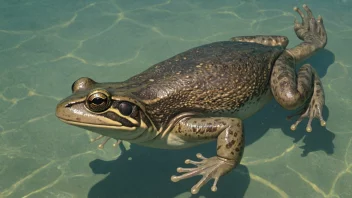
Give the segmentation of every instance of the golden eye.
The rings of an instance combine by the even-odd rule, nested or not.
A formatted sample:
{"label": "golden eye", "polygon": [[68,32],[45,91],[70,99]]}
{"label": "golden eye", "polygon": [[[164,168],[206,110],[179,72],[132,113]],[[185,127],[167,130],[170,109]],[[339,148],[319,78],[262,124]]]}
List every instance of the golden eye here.
{"label": "golden eye", "polygon": [[106,110],[110,107],[110,98],[107,94],[100,92],[96,92],[94,93],[93,93],[88,97],[86,101],[86,105],[88,109],[94,112],[102,112]]}

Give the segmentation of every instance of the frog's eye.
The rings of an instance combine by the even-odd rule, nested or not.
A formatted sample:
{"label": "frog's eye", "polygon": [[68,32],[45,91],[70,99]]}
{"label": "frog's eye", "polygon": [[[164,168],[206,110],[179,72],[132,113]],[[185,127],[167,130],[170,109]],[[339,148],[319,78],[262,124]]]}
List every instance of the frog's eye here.
{"label": "frog's eye", "polygon": [[104,93],[98,92],[94,93],[93,93],[87,98],[86,103],[86,105],[88,109],[94,112],[102,112],[109,108],[110,106],[110,99],[108,95]]}
{"label": "frog's eye", "polygon": [[126,116],[132,115],[131,114],[133,110],[133,107],[131,103],[127,102],[121,102],[118,107],[118,108],[121,113],[122,114]]}

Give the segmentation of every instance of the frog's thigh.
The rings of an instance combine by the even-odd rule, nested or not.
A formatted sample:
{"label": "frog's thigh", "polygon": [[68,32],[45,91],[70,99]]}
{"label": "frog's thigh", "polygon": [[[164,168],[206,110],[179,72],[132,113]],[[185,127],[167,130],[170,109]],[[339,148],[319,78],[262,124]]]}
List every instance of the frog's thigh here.
{"label": "frog's thigh", "polygon": [[254,36],[243,36],[235,37],[231,38],[232,41],[245,42],[255,43],[262,44],[268,46],[282,46],[285,48],[288,44],[289,41],[287,37],[283,36],[272,36],[260,35],[256,35]]}
{"label": "frog's thigh", "polygon": [[[310,64],[305,64],[299,69],[297,81],[296,80],[296,73],[294,67],[294,61],[292,57],[285,51],[279,58],[276,62],[273,68],[270,85],[274,97],[281,106],[285,108],[290,110],[295,109],[301,106],[312,96],[313,90],[318,93],[322,91],[320,79],[314,69]],[[319,100],[323,97],[317,97],[315,99]]]}
{"label": "frog's thigh", "polygon": [[220,157],[231,160],[235,160],[235,164],[238,164],[241,160],[243,154],[244,146],[244,137],[242,121],[236,118],[220,117],[211,117],[209,118],[185,118],[181,120],[177,123],[173,129],[173,132],[182,138],[190,141],[195,140],[217,139],[217,155]]}

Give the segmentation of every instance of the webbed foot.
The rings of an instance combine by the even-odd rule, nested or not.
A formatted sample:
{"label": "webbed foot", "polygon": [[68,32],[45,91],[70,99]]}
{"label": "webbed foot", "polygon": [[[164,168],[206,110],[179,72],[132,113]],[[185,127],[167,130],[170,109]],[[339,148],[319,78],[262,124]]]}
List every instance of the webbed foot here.
{"label": "webbed foot", "polygon": [[[312,130],[311,123],[314,118],[318,118],[320,121],[320,125],[322,126],[326,126],[326,121],[323,119],[322,114],[322,105],[318,104],[314,104],[314,100],[313,100],[309,103],[308,107],[304,108],[301,112],[302,112],[298,119],[295,123],[291,125],[290,129],[294,131],[302,120],[305,118],[309,118],[308,123],[306,127],[306,131],[309,132],[313,131]],[[288,118],[291,118],[293,116],[288,116]]]}
{"label": "webbed foot", "polygon": [[306,16],[298,7],[294,7],[294,11],[296,11],[300,16],[302,20],[302,24],[296,20],[294,22],[294,30],[298,38],[304,41],[308,41],[314,43],[314,45],[318,48],[322,48],[326,45],[327,41],[327,37],[322,17],[318,15],[317,21],[314,17],[310,8],[305,4],[304,3],[303,7],[306,12]]}
{"label": "webbed foot", "polygon": [[314,69],[313,68],[314,77],[315,75],[314,82],[314,87],[313,94],[310,100],[303,106],[302,110],[298,111],[295,115],[289,116],[287,117],[290,118],[299,115],[298,119],[295,123],[290,126],[291,130],[296,130],[297,127],[301,121],[305,118],[309,118],[306,128],[307,133],[312,131],[311,123],[314,118],[316,118],[320,120],[320,125],[322,126],[326,126],[326,122],[323,118],[322,114],[324,103],[325,103],[324,90],[321,83],[320,79],[316,73]]}
{"label": "webbed foot", "polygon": [[178,176],[172,176],[171,179],[173,182],[177,182],[183,179],[186,179],[195,176],[200,175],[204,176],[197,184],[192,187],[191,192],[193,194],[197,194],[202,186],[212,179],[214,179],[213,185],[212,185],[211,189],[213,192],[217,191],[217,183],[220,177],[232,170],[235,166],[235,160],[230,160],[216,156],[209,158],[205,158],[202,154],[198,153],[196,157],[202,160],[200,161],[193,161],[188,159],[184,162],[187,164],[192,164],[198,166],[194,168],[177,168],[177,172],[185,174]]}

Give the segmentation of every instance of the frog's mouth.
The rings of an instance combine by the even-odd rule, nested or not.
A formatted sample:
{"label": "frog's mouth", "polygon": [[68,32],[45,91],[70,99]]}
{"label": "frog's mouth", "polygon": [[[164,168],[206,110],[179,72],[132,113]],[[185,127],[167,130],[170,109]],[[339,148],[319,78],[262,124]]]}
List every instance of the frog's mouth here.
{"label": "frog's mouth", "polygon": [[[96,133],[100,134],[100,136],[91,140],[91,141],[95,141],[105,136],[107,138],[106,141],[111,138],[118,140],[124,140],[132,142],[142,142],[147,140],[144,138],[142,138],[148,129],[137,127],[115,126],[108,125],[104,125],[85,123],[79,122],[58,118],[62,121],[68,124],[73,125],[86,130]],[[147,138],[150,139],[150,137]]]}
{"label": "frog's mouth", "polygon": [[82,122],[69,120],[58,117],[62,122],[72,125],[80,127],[98,128],[112,129],[117,130],[129,131],[133,131],[137,129],[137,127],[127,127],[122,125],[121,123],[116,122],[114,123],[118,125],[97,124],[86,123]]}

